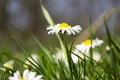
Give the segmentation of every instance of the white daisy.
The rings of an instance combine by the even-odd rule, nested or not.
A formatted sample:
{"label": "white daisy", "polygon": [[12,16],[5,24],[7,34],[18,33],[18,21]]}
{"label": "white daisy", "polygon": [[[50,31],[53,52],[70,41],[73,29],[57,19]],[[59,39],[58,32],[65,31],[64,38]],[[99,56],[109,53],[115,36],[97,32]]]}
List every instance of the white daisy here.
{"label": "white daisy", "polygon": [[99,40],[97,37],[95,40],[86,39],[88,40],[86,40],[80,44],[75,46],[77,50],[78,49],[80,52],[85,53],[87,53],[85,54],[89,53],[90,48],[95,48],[97,46],[101,46],[102,43],[103,45],[103,40]]}
{"label": "white daisy", "polygon": [[[67,67],[68,65],[67,59],[63,51],[59,49],[58,48],[56,54],[53,54],[53,58],[57,61],[61,60],[62,61],[66,64]],[[80,52],[76,49],[73,51],[76,55],[73,54],[71,52],[71,56],[74,63],[77,63],[78,61],[78,56],[77,58],[76,54],[77,56]]]}
{"label": "white daisy", "polygon": [[93,52],[93,59],[98,62],[99,61],[101,60],[101,55],[97,52]]}
{"label": "white daisy", "polygon": [[77,33],[81,33],[79,32],[83,29],[78,25],[71,27],[72,26],[66,23],[60,23],[62,24],[58,24],[54,26],[50,26],[46,29],[51,31],[48,32],[48,34],[52,34],[61,32],[63,35],[65,32],[69,35],[73,34],[74,35]]}
{"label": "white daisy", "polygon": [[[34,64],[36,64],[35,61],[38,62],[38,56],[36,54],[32,54],[30,58],[29,56],[25,62],[24,67],[27,68],[28,68],[28,64],[30,67],[32,65],[31,62]],[[31,57],[32,57],[32,58],[31,59]],[[27,65],[26,66],[26,64],[27,64]],[[34,66],[33,65],[33,67],[34,67]]]}
{"label": "white daisy", "polygon": [[4,63],[3,66],[10,69],[14,69],[13,68],[14,61],[12,60],[9,61]]}
{"label": "white daisy", "polygon": [[[14,62],[15,61],[11,60],[6,62],[2,65],[5,67],[0,67],[0,68],[2,71],[6,71],[6,68],[11,69],[13,69]],[[12,72],[10,71],[9,71],[10,73]]]}
{"label": "white daisy", "polygon": [[42,80],[41,77],[42,79],[42,75],[40,75],[36,76],[36,72],[29,71],[27,68],[23,73],[23,76],[21,76],[19,71],[16,71],[14,74],[14,76],[10,76],[9,79],[10,80]]}
{"label": "white daisy", "polygon": [[[0,67],[0,70],[4,71],[8,71],[7,70],[6,68],[11,69],[13,69],[14,62],[15,61],[11,60],[6,62],[2,65],[5,67]],[[9,73],[13,73],[10,71],[9,69]]]}
{"label": "white daisy", "polygon": [[61,60],[61,61],[65,62],[65,63],[68,67],[67,59],[64,53],[61,49],[57,49],[57,50],[56,54],[53,54],[52,57],[57,61]]}
{"label": "white daisy", "polygon": [[[76,48],[73,52],[74,54],[71,54],[71,56],[74,63],[78,63],[78,60],[79,59],[78,56],[81,57],[82,59],[85,59],[85,58],[88,59],[86,56],[88,56],[89,57],[89,55],[88,54],[85,54],[86,56],[84,56],[84,53],[79,52]],[[101,58],[100,54],[98,52],[93,52],[93,58],[95,61],[100,61]],[[81,61],[81,58],[80,61]],[[75,55],[75,54],[77,54]],[[76,55],[77,55],[77,56]]]}
{"label": "white daisy", "polygon": [[[78,58],[79,60],[78,55],[79,56],[82,57],[78,54],[80,53],[76,48],[73,52],[72,54],[71,52],[71,57],[74,63],[78,63]],[[78,56],[76,56],[77,54]],[[73,55],[73,53],[74,53],[74,54]],[[76,54],[76,55],[75,56],[75,54]]]}

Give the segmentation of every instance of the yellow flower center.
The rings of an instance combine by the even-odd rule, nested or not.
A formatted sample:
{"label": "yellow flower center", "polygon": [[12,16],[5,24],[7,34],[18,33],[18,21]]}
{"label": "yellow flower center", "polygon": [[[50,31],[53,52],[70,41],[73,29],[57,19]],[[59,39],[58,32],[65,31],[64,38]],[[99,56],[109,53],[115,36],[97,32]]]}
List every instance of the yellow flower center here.
{"label": "yellow flower center", "polygon": [[27,78],[24,78],[22,77],[18,80],[27,80]]}
{"label": "yellow flower center", "polygon": [[84,41],[84,45],[87,45],[92,44],[92,40],[88,39]]}
{"label": "yellow flower center", "polygon": [[9,63],[5,63],[4,66],[5,67],[11,69],[14,67]]}
{"label": "yellow flower center", "polygon": [[62,28],[71,28],[71,26],[66,23],[62,23],[57,27]]}

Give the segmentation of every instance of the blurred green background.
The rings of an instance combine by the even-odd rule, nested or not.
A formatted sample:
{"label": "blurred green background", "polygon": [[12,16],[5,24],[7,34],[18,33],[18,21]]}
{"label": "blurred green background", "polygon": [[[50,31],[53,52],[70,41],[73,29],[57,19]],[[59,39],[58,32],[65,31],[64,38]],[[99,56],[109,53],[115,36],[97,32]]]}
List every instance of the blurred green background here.
{"label": "blurred green background", "polygon": [[[12,49],[15,50],[20,49],[16,47],[17,44],[15,43],[20,42],[19,44],[22,44],[22,46],[26,46],[33,47],[35,48],[36,44],[35,46],[34,42],[31,37],[31,33],[32,33],[39,39],[42,44],[47,45],[58,45],[53,41],[57,40],[55,36],[48,35],[47,32],[46,27],[49,26],[42,13],[39,0],[0,0],[0,44],[4,46],[5,45],[6,45]],[[92,22],[94,23],[99,16],[108,9],[115,8],[119,6],[120,4],[120,0],[43,0],[43,3],[46,8],[50,14],[56,24],[58,23],[65,22],[69,23],[71,25],[75,25],[80,24],[83,29],[83,30],[89,26],[90,24],[90,17],[92,17]],[[116,14],[111,15],[108,21],[110,28],[111,30],[113,26],[117,35],[120,35],[120,13]],[[96,33],[97,36],[101,38],[104,37],[105,32],[104,27],[101,27]],[[77,37],[75,36],[70,36],[70,38],[73,37]],[[120,11],[120,8],[118,8],[119,9]]]}

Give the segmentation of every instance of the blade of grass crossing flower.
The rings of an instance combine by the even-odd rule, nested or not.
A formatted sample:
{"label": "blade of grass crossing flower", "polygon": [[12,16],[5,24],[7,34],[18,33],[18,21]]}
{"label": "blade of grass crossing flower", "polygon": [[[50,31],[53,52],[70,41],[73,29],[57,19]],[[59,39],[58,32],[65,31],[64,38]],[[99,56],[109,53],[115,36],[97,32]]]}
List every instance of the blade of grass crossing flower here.
{"label": "blade of grass crossing flower", "polygon": [[[50,25],[54,25],[54,23],[50,15],[45,7],[43,5],[41,1],[41,6],[43,14],[45,18],[49,24]],[[56,35],[59,40],[61,47],[64,52],[66,52],[65,48],[61,39],[59,35],[57,33]]]}
{"label": "blade of grass crossing flower", "polygon": [[[76,66],[72,59],[73,58],[69,58],[71,59],[72,70],[73,69],[72,75],[74,75],[74,78],[77,80],[79,79],[79,72],[77,68],[79,67],[77,66]],[[71,56],[72,52],[73,45],[75,41],[73,41],[70,47],[70,51],[71,55],[70,53]]]}
{"label": "blade of grass crossing flower", "polygon": [[[47,10],[46,8],[45,10],[45,7],[43,5],[41,0],[40,0],[41,4],[42,11],[45,18],[50,25],[54,25],[54,23],[52,19]],[[62,49],[65,55],[67,55],[67,51],[66,47],[63,42],[59,35],[57,34],[56,33],[57,38],[58,38]]]}
{"label": "blade of grass crossing flower", "polygon": [[[93,44],[92,42],[94,35],[92,31],[93,31],[92,26],[92,17],[90,17],[90,25],[89,30],[91,42],[91,45]],[[93,65],[94,65],[92,58],[93,60],[93,51],[92,46],[91,46],[90,51],[90,56],[91,60],[90,58],[90,64],[94,67]],[[94,68],[91,68],[90,71],[91,75],[93,75],[94,69]],[[85,64],[84,63],[84,65],[85,65]]]}
{"label": "blade of grass crossing flower", "polygon": [[[53,20],[45,7],[43,6],[42,1],[43,0],[40,0],[41,6],[42,11],[45,18],[49,24],[50,25],[54,25],[54,24]],[[64,47],[61,39],[57,33],[56,35],[58,38],[60,42],[62,48],[64,51]]]}
{"label": "blade of grass crossing flower", "polygon": [[[42,0],[38,0],[40,1],[42,11],[45,18],[49,24],[50,25],[54,25],[54,22],[46,8],[44,6],[42,2]],[[64,52],[66,52],[65,49],[65,48],[61,39],[59,35],[57,33],[56,35],[59,40],[61,47]]]}
{"label": "blade of grass crossing flower", "polygon": [[[90,16],[90,24],[89,31],[91,40],[91,44],[92,45],[92,42],[93,38],[92,25],[92,18]],[[93,54],[92,47],[93,46],[91,46],[90,50],[90,56],[93,60]],[[92,64],[93,64],[92,60],[91,63]]]}
{"label": "blade of grass crossing flower", "polygon": [[31,55],[30,57],[33,61],[34,62],[30,62],[33,64],[40,67],[40,69],[44,71],[45,73],[45,69],[39,59],[37,59],[37,62]]}
{"label": "blade of grass crossing flower", "polygon": [[[37,62],[34,63],[28,59],[26,60],[32,64],[32,66],[30,66],[28,65],[30,67],[33,69],[37,72],[41,74],[41,73],[44,74],[45,71],[44,70],[41,66],[38,65]],[[35,60],[33,59],[35,61]],[[32,66],[34,66],[32,67]],[[36,63],[36,64],[35,63]]]}

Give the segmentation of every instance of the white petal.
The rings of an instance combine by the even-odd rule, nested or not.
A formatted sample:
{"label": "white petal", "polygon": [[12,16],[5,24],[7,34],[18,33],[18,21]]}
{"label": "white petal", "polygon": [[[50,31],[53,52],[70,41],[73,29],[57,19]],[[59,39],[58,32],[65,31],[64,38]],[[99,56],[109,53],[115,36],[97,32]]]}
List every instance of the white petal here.
{"label": "white petal", "polygon": [[36,77],[32,80],[41,80],[42,76],[43,75],[40,75]]}
{"label": "white petal", "polygon": [[60,30],[62,31],[62,34],[64,34],[66,30],[64,29]]}
{"label": "white petal", "polygon": [[55,28],[52,27],[48,27],[47,30],[51,30]]}
{"label": "white petal", "polygon": [[55,33],[59,33],[61,29],[55,29],[54,33],[55,31]]}
{"label": "white petal", "polygon": [[100,54],[96,52],[94,52],[93,55],[93,59],[97,61],[99,61],[101,58]]}
{"label": "white petal", "polygon": [[14,76],[10,77],[9,76],[9,80],[19,80],[20,76],[19,70],[18,72],[17,70],[14,74]]}
{"label": "white petal", "polygon": [[78,57],[76,55],[72,54],[71,55],[72,59],[74,63],[78,63]]}
{"label": "white petal", "polygon": [[83,29],[78,25],[71,27],[75,30],[79,30],[80,31]]}
{"label": "white petal", "polygon": [[29,74],[29,70],[27,69],[26,69],[23,74],[24,79],[25,78],[29,77],[28,74]]}
{"label": "white petal", "polygon": [[57,27],[61,24],[56,24],[55,27]]}
{"label": "white petal", "polygon": [[30,73],[29,71],[28,79],[31,80],[35,77],[36,73],[31,71]]}
{"label": "white petal", "polygon": [[71,31],[70,30],[66,30],[67,34],[70,35],[71,33]]}
{"label": "white petal", "polygon": [[16,78],[20,78],[20,74],[19,71],[16,71],[16,73],[14,73],[14,77]]}
{"label": "white petal", "polygon": [[74,30],[70,29],[71,33],[75,35],[75,34]]}
{"label": "white petal", "polygon": [[47,33],[49,34],[53,34],[54,32],[54,30],[52,30]]}
{"label": "white petal", "polygon": [[77,49],[81,52],[84,53],[88,53],[91,46],[92,45],[85,45],[82,43],[80,44],[76,46],[75,45],[76,49]]}
{"label": "white petal", "polygon": [[19,80],[14,77],[10,77],[7,79],[12,80]]}

